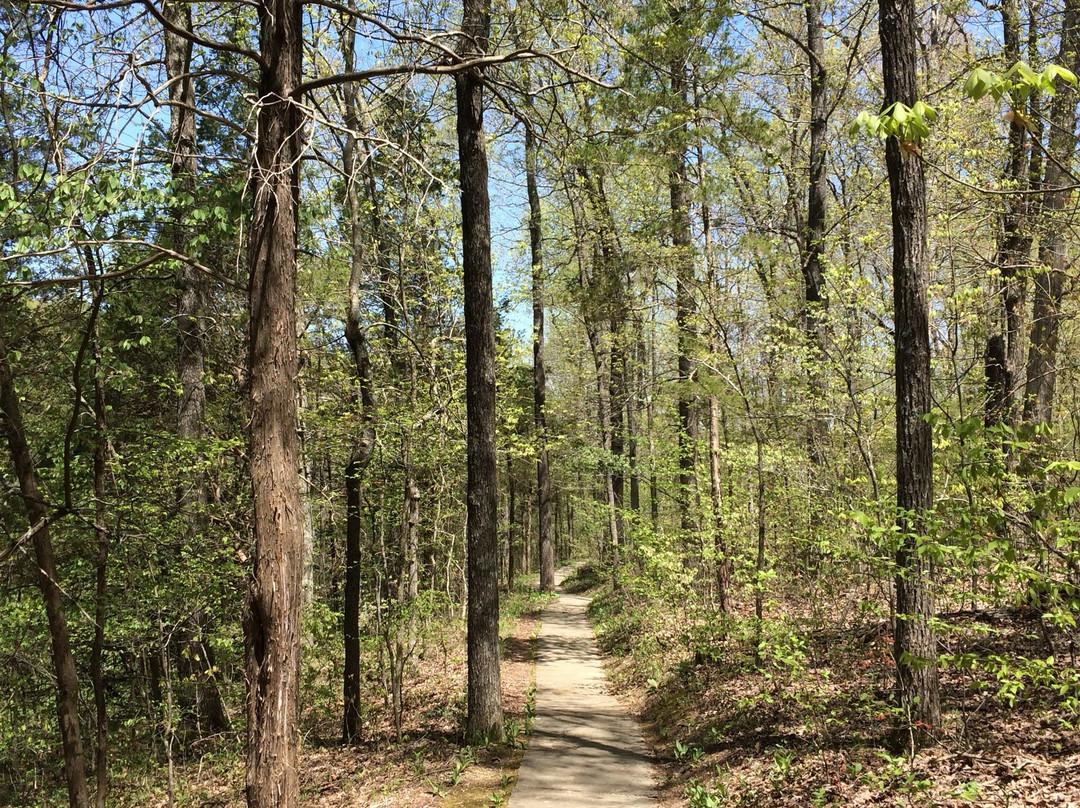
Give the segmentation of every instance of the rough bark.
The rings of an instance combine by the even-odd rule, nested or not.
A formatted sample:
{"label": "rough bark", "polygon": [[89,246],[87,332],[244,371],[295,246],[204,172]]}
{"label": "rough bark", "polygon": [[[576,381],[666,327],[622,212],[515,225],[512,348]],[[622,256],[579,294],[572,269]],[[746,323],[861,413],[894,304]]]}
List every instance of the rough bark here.
{"label": "rough bark", "polygon": [[[931,427],[924,418],[931,408],[930,381],[930,354],[927,288],[928,278],[926,190],[922,162],[906,154],[897,137],[885,141],[892,216],[895,343],[897,504],[901,544],[896,553],[896,613],[894,629],[894,648],[900,698],[916,740],[925,740],[937,733],[941,718],[935,638],[929,622],[935,611],[929,560],[918,552],[920,535],[925,531],[925,515],[933,505],[932,492],[933,467]],[[911,107],[918,98],[916,70],[915,0],[879,0],[885,107],[899,101]]]}
{"label": "rough bark", "polygon": [[516,493],[513,475],[512,459],[508,453],[506,462],[507,466],[507,539],[508,568],[507,579],[507,590],[512,590],[515,577],[517,576],[519,563],[518,552],[515,536],[516,509],[515,505]]}
{"label": "rough bark", "polygon": [[[194,84],[190,74],[192,43],[186,38],[167,29],[164,33],[166,75],[169,80],[171,167],[175,199],[180,200],[173,208],[172,240],[175,251],[187,256],[193,234],[185,212],[194,203],[197,191],[196,180],[198,167]],[[201,272],[189,263],[181,261],[176,271],[177,307],[177,362],[180,390],[177,412],[177,433],[181,441],[195,441],[202,437],[205,406],[205,390],[203,380],[204,356],[202,317],[205,285]],[[199,507],[205,504],[205,493],[200,474],[189,474],[183,481],[182,504],[195,534],[201,529]],[[164,2],[163,14],[177,29],[190,30],[192,23],[190,2]]]}
{"label": "rough bark", "polygon": [[[499,644],[499,608],[495,422],[495,355],[487,157],[483,129],[483,77],[477,68],[459,73],[455,76],[461,197],[466,353],[467,461],[467,529],[468,577],[467,640],[468,670],[466,735],[471,739],[485,738],[501,740],[503,733]],[[490,28],[490,0],[463,0],[462,55],[478,55],[486,53]]]}
{"label": "rough bark", "polygon": [[[189,255],[194,234],[187,212],[196,202],[198,161],[194,82],[190,74],[192,47],[191,41],[180,34],[164,30],[166,76],[169,81],[171,172],[174,187],[171,234],[174,250],[182,255]],[[175,275],[177,315],[177,369],[180,391],[177,407],[177,438],[190,447],[203,437],[205,417],[204,352],[204,331],[206,278],[192,263],[180,260]],[[216,682],[204,672],[212,668],[207,662],[208,646],[202,641],[205,619],[201,613],[195,613],[180,634],[190,642],[170,647],[182,677],[194,681],[195,693],[187,707],[193,714],[197,726],[205,718],[209,732],[219,732],[228,729],[229,721]],[[205,509],[207,497],[205,476],[196,468],[187,468],[180,474],[179,505],[187,522],[189,539],[200,537],[206,528]],[[184,2],[164,2],[162,14],[177,29],[188,31],[192,28],[191,4]],[[200,454],[197,450],[191,455],[194,467],[199,465]]]}
{"label": "rough bark", "polygon": [[260,47],[264,62],[260,77],[256,141],[250,193],[253,199],[249,261],[250,470],[253,500],[254,570],[245,611],[248,695],[247,802],[250,808],[295,808],[298,802],[298,705],[301,644],[301,615],[303,556],[303,516],[298,469],[296,390],[298,370],[296,295],[299,178],[303,116],[292,95],[301,82],[303,49],[302,4],[299,0],[270,0],[259,5]]}
{"label": "rough bark", "polygon": [[50,520],[38,488],[37,474],[26,438],[14,379],[7,357],[7,344],[0,338],[0,413],[3,417],[3,425],[22,500],[33,536],[38,585],[42,593],[49,627],[53,667],[57,690],[57,714],[64,759],[64,770],[70,808],[89,808],[89,798],[79,720],[79,685],[63,603],[63,595],[58,579],[50,529]]}
{"label": "rough bark", "polygon": [[[680,142],[674,148],[669,176],[670,213],[671,217],[670,236],[676,255],[676,283],[675,302],[676,308],[678,395],[678,477],[677,496],[680,512],[682,539],[686,546],[698,545],[693,503],[696,478],[694,458],[697,435],[697,418],[691,388],[696,376],[691,355],[695,336],[693,321],[695,310],[693,294],[694,278],[693,241],[690,216],[690,188],[686,145]],[[677,62],[672,69],[671,92],[680,108],[686,108],[688,88],[683,65]]]}
{"label": "rough bark", "polygon": [[[103,669],[107,613],[108,585],[107,571],[110,545],[110,534],[107,523],[106,492],[107,459],[108,449],[105,388],[105,372],[98,319],[95,315],[93,328],[94,364],[94,397],[95,437],[93,458],[94,512],[94,528],[96,549],[95,568],[95,605],[94,628],[90,668],[90,675],[94,692],[96,735],[94,768],[96,781],[95,798],[96,808],[105,808],[108,786],[108,720],[106,698],[106,685]],[[104,295],[104,283],[99,281],[96,289],[95,313]],[[94,260],[92,272],[98,266]]]}
{"label": "rough bark", "polygon": [[[344,710],[342,740],[346,743],[358,741],[362,733],[360,678],[360,627],[362,521],[363,511],[362,478],[373,454],[375,438],[368,343],[361,322],[361,287],[364,275],[363,250],[363,235],[360,218],[361,210],[357,187],[359,180],[355,164],[355,137],[349,132],[343,148],[343,169],[348,182],[347,195],[351,249],[351,265],[345,323],[345,336],[351,352],[357,381],[360,415],[360,426],[345,469],[346,503],[346,546],[344,600]],[[346,89],[346,122],[355,118],[355,88],[350,84]]]}
{"label": "rough bark", "polygon": [[824,420],[820,412],[823,405],[825,378],[820,365],[826,349],[824,315],[828,303],[826,295],[824,273],[827,203],[826,165],[828,116],[827,89],[827,73],[824,61],[824,25],[820,0],[805,0],[810,78],[810,127],[809,172],[807,191],[807,212],[802,240],[802,264],[805,306],[803,328],[811,355],[808,362],[811,409],[807,433],[809,458],[815,466],[821,466],[824,460],[821,443],[823,438]]}
{"label": "rough bark", "polygon": [[[1041,209],[1044,230],[1039,241],[1039,263],[1034,282],[1035,287],[1025,389],[1024,422],[1033,426],[1051,424],[1057,369],[1059,332],[1062,316],[1060,311],[1065,273],[1068,268],[1067,237],[1068,217],[1064,212],[1071,192],[1067,187],[1073,184],[1067,170],[1072,166],[1076,146],[1077,90],[1067,83],[1058,82],[1057,94],[1051,102],[1049,156],[1045,163]],[[1067,0],[1062,19],[1060,54],[1057,63],[1075,72],[1080,71],[1080,2]]]}
{"label": "rough bark", "polygon": [[538,183],[538,152],[535,134],[531,123],[526,123],[525,132],[526,183],[529,206],[529,225],[532,286],[533,330],[533,389],[534,423],[538,444],[537,470],[538,528],[541,590],[548,591],[554,590],[554,556],[552,538],[551,490],[546,428],[546,371],[544,361],[544,279],[542,221]]}
{"label": "rough bark", "polygon": [[[1024,338],[1023,325],[1026,302],[1026,271],[1029,267],[1032,238],[1028,222],[1030,198],[1028,193],[1030,151],[1027,129],[1020,119],[1014,117],[1009,124],[1009,147],[1004,179],[1006,186],[1019,193],[1005,197],[995,263],[1000,274],[998,288],[1002,306],[996,318],[997,329],[988,339],[1001,338],[1004,360],[1002,384],[996,389],[988,383],[987,411],[991,422],[1015,426],[1022,408],[1020,399],[1023,388]],[[1004,0],[1000,5],[1005,57],[1010,66],[1019,61],[1021,56],[1021,30],[1017,0]]]}

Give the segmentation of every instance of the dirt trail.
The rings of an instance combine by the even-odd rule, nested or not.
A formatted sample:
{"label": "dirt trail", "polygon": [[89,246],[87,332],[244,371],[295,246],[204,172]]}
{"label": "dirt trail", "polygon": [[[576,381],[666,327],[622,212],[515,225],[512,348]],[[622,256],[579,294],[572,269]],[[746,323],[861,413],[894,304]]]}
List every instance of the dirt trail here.
{"label": "dirt trail", "polygon": [[[543,611],[536,675],[536,721],[508,808],[591,808],[595,806],[620,806],[624,808],[656,808],[652,763],[638,728],[623,706],[610,694],[586,612],[589,599],[564,592]],[[569,570],[560,570],[556,580],[560,582]]]}

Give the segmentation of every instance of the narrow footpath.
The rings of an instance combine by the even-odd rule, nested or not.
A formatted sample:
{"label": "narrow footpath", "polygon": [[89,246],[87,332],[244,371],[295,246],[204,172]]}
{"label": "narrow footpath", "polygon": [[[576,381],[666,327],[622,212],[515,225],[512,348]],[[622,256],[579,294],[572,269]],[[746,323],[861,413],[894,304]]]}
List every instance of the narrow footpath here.
{"label": "narrow footpath", "polygon": [[[543,610],[536,674],[536,720],[508,808],[591,808],[595,806],[620,806],[624,808],[655,808],[654,779],[650,756],[640,736],[640,731],[623,706],[607,691],[607,682],[590,625],[585,615],[589,599],[564,592]],[[570,569],[560,570],[556,580],[560,583]]]}

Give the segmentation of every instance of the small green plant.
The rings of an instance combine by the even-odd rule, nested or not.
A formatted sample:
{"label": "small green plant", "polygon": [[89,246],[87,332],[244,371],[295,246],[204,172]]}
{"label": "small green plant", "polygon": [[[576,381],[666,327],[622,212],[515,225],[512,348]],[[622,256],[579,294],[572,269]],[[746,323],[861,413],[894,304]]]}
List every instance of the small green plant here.
{"label": "small green plant", "polygon": [[691,808],[720,808],[726,800],[726,788],[720,783],[719,790],[711,791],[705,786],[693,780],[686,788],[685,796]]}
{"label": "small green plant", "polygon": [[523,733],[522,728],[515,719],[509,719],[504,722],[504,736],[506,744],[512,748],[519,746],[524,746]]}
{"label": "small green plant", "polygon": [[459,784],[465,771],[474,761],[474,753],[472,747],[467,746],[462,749],[460,754],[451,762],[450,779],[450,785],[455,786]]}
{"label": "small green plant", "polygon": [[773,756],[776,773],[780,779],[786,779],[790,774],[792,767],[794,755],[793,751],[781,746],[774,748]]}
{"label": "small green plant", "polygon": [[535,685],[531,685],[528,690],[526,695],[525,714],[525,732],[530,733],[535,722],[536,712],[536,689]]}
{"label": "small green plant", "polygon": [[674,755],[676,760],[683,760],[686,756],[690,747],[677,738],[674,745]]}
{"label": "small green plant", "polygon": [[439,798],[445,798],[447,795],[447,789],[430,778],[425,778],[425,782],[432,796]]}
{"label": "small green plant", "polygon": [[977,782],[966,782],[961,784],[952,792],[959,798],[969,802],[974,802],[981,799],[983,795],[981,785]]}

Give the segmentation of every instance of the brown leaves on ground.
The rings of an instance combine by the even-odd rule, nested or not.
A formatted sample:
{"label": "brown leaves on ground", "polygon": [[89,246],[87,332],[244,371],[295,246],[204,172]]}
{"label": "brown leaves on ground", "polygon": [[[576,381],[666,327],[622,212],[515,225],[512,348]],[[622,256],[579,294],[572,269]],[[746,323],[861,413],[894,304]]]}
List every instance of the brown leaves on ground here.
{"label": "brown leaves on ground", "polygon": [[[503,641],[502,683],[504,712],[507,723],[522,730],[516,746],[464,747],[461,735],[465,705],[465,648],[463,632],[458,627],[437,646],[415,656],[404,690],[405,716],[402,741],[397,741],[389,708],[369,703],[364,718],[364,741],[351,747],[338,744],[340,711],[329,710],[320,718],[316,709],[306,710],[300,777],[301,805],[311,808],[492,808],[492,795],[508,795],[522,757],[527,701],[534,682],[535,648],[542,604],[527,607]],[[177,803],[209,808],[243,808],[243,763],[234,755],[222,753],[217,766],[204,759],[179,768],[177,775]],[[148,789],[125,789],[132,805],[164,807],[167,803],[157,782],[150,797]]]}
{"label": "brown leaves on ground", "polygon": [[[718,640],[711,654],[693,650],[685,629],[686,615],[650,608],[646,621],[629,606],[624,615],[650,643],[626,648],[618,619],[610,621],[601,645],[626,653],[608,660],[617,688],[645,723],[647,737],[661,763],[663,806],[690,805],[694,808],[809,806],[1080,806],[1080,736],[1069,723],[1076,721],[1048,688],[1031,687],[1011,708],[998,697],[999,683],[985,671],[943,668],[942,697],[946,717],[939,745],[911,755],[890,697],[893,676],[891,638],[884,624],[799,633],[786,637],[800,652],[776,651],[755,661],[752,638],[708,628]],[[955,653],[974,648],[984,655],[1000,649],[1037,656],[1047,639],[1044,627],[1022,614],[997,615],[991,632],[977,615],[956,616],[946,645]]]}

